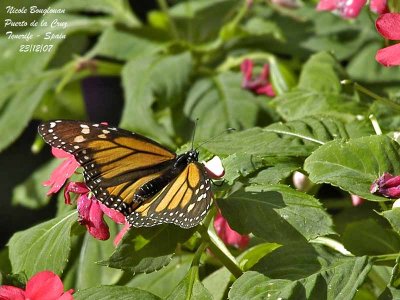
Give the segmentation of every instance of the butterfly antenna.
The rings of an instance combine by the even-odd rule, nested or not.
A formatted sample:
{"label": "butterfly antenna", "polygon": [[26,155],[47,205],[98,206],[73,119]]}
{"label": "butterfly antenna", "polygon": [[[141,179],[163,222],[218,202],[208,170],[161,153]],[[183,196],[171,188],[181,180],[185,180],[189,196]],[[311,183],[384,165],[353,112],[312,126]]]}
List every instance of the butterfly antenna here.
{"label": "butterfly antenna", "polygon": [[228,132],[231,132],[237,130],[234,128],[229,128],[220,133],[215,136],[214,136],[203,142],[199,145],[196,148],[196,150],[205,144],[219,137]]}
{"label": "butterfly antenna", "polygon": [[193,132],[192,136],[191,147],[192,151],[194,148],[194,140],[196,131],[197,125],[199,119],[197,118],[196,118]]}

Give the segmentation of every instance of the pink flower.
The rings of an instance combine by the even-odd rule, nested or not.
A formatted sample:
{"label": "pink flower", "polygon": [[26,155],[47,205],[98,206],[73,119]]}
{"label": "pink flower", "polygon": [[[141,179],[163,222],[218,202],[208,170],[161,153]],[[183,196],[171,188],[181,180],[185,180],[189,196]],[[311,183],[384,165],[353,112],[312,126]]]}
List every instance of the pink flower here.
{"label": "pink flower", "polygon": [[[107,240],[110,236],[109,229],[103,218],[104,214],[111,218],[115,222],[121,224],[127,223],[124,215],[118,211],[107,207],[96,199],[84,183],[76,182],[69,182],[65,188],[64,193],[66,204],[71,204],[69,193],[74,193],[79,195],[77,202],[77,207],[79,215],[79,221],[81,225],[85,225],[89,233],[95,238],[101,240]],[[122,236],[120,233],[114,243],[118,244]]]}
{"label": "pink flower", "polygon": [[352,204],[354,207],[362,205],[365,201],[365,199],[364,199],[359,196],[351,194]]}
{"label": "pink flower", "polygon": [[232,229],[231,228],[226,220],[218,210],[218,212],[214,221],[214,227],[218,235],[222,240],[224,243],[233,246],[237,248],[245,248],[248,244],[250,239],[248,235],[242,235]]}
{"label": "pink flower", "polygon": [[3,300],[73,300],[73,295],[72,297],[73,290],[71,289],[65,292],[62,281],[57,275],[50,271],[43,271],[38,273],[29,279],[26,285],[25,290],[12,286],[8,286],[6,285],[0,286],[0,299]]}
{"label": "pink flower", "polygon": [[43,182],[43,186],[51,186],[47,194],[48,195],[58,192],[64,184],[67,179],[72,175],[79,166],[79,163],[75,159],[73,155],[62,150],[57,148],[52,147],[52,153],[56,158],[65,159],[52,173],[49,180]]}
{"label": "pink flower", "polygon": [[[321,0],[318,4],[316,9],[319,11],[331,11],[339,14],[341,17],[350,19],[358,17],[359,14],[367,1],[365,0]],[[387,4],[387,0],[372,0],[370,3],[370,10],[376,13],[381,14],[388,11]]]}
{"label": "pink flower", "polygon": [[399,198],[400,196],[400,176],[394,176],[388,173],[384,173],[384,174],[373,182],[370,188],[370,192],[373,194],[377,194],[381,195],[385,197],[395,198]]}
{"label": "pink flower", "polygon": [[212,159],[206,162],[203,162],[203,166],[204,165],[206,170],[209,177],[213,179],[219,179],[223,177],[225,173],[223,165],[221,160],[218,156],[214,156]]}
{"label": "pink flower", "polygon": [[257,78],[253,79],[253,62],[249,59],[245,59],[241,64],[241,70],[243,75],[242,84],[242,88],[250,90],[259,95],[263,94],[269,97],[274,97],[275,95],[272,85],[269,81],[269,65],[265,64],[261,73]]}
{"label": "pink flower", "polygon": [[[376,29],[381,35],[387,39],[392,40],[400,40],[400,13],[388,13],[380,16],[376,21]],[[375,59],[381,64],[388,67],[398,65],[400,65],[400,44],[397,44],[378,50]]]}

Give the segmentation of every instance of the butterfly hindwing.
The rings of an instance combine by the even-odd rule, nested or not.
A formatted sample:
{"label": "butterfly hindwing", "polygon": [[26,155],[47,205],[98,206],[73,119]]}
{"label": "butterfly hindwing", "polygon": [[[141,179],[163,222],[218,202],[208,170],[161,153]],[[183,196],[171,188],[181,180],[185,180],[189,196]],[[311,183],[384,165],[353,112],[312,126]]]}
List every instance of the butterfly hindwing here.
{"label": "butterfly hindwing", "polygon": [[197,225],[204,217],[212,203],[212,199],[211,184],[202,165],[197,162],[192,162],[182,171],[178,177],[152,198],[147,201],[131,214],[128,218],[129,223],[133,226],[137,227],[146,226],[153,226],[156,222],[157,224],[166,223],[173,223],[185,228],[189,228]]}
{"label": "butterfly hindwing", "polygon": [[136,190],[145,182],[160,175],[173,165],[176,154],[147,138],[135,133],[101,124],[93,124],[85,122],[63,120],[44,123],[39,126],[39,132],[46,142],[52,146],[61,149],[74,155],[76,159],[84,169],[84,175],[85,181],[90,190],[95,194],[96,198],[112,208],[117,209],[128,216],[131,208],[130,203]]}

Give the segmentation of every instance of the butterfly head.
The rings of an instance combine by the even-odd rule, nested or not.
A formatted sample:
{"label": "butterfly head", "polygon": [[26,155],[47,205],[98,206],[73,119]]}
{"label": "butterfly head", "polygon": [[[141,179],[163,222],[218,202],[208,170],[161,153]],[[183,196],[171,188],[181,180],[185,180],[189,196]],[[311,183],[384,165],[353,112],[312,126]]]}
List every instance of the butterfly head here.
{"label": "butterfly head", "polygon": [[186,153],[187,155],[187,162],[189,163],[194,161],[198,161],[199,152],[196,150],[193,149],[191,150]]}

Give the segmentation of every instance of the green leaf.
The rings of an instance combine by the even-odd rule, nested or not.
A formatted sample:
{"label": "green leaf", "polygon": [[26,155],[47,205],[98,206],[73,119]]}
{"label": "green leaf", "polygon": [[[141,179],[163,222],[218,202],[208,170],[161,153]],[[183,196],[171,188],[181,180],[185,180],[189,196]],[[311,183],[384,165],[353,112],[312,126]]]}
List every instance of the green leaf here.
{"label": "green leaf", "polygon": [[340,140],[327,143],[319,148],[305,160],[304,168],[309,174],[309,179],[315,183],[328,183],[366,199],[377,201],[386,201],[388,198],[373,195],[369,192],[372,182],[385,172],[396,174],[400,173],[400,145],[386,136],[370,136],[344,141]]}
{"label": "green leaf", "polygon": [[240,255],[240,266],[242,270],[248,270],[254,266],[261,258],[270,253],[276,249],[281,246],[279,244],[271,243],[262,243],[252,247],[244,252]]}
{"label": "green leaf", "polygon": [[232,12],[241,2],[237,0],[228,0],[206,1],[196,0],[194,1],[178,3],[169,10],[169,13],[176,25],[179,37],[192,43],[197,44],[215,39],[218,35],[219,31],[231,16]]}
{"label": "green leaf", "polygon": [[[26,84],[12,97],[5,102],[0,112],[0,131],[5,133],[0,140],[0,151],[4,150],[9,145],[19,136],[28,124],[34,111],[47,91],[52,85],[56,75],[53,71],[52,73],[47,73],[50,75],[48,79],[38,80],[31,80],[31,82]],[[0,108],[1,106],[1,98],[0,100]],[[19,113],[23,110],[23,114]]]}
{"label": "green leaf", "polygon": [[108,0],[98,0],[95,2],[84,2],[77,0],[64,0],[62,1],[58,1],[54,7],[62,8],[69,12],[81,12],[104,13],[109,14],[115,17],[118,22],[124,23],[128,26],[131,27],[140,25],[140,21],[133,14],[128,2],[121,0],[116,0],[112,1]]}
{"label": "green leaf", "polygon": [[381,41],[378,42],[373,42],[362,48],[360,52],[357,53],[350,62],[347,67],[347,72],[349,73],[349,77],[355,81],[370,82],[374,83],[379,82],[392,82],[395,80],[399,80],[399,76],[396,68],[386,68],[379,64],[375,59],[370,58],[375,56],[378,49],[382,48]]}
{"label": "green leaf", "polygon": [[[332,254],[321,246],[300,243],[291,245],[283,246],[261,259],[258,264],[254,266],[253,270],[257,271],[274,280],[292,280],[291,289],[296,292],[295,295],[301,299],[352,299],[358,288],[364,281],[373,264],[368,257],[345,257],[338,254]],[[279,293],[288,293],[288,285],[284,286],[273,296],[278,297],[284,297]]]}
{"label": "green leaf", "polygon": [[186,99],[184,110],[185,114],[193,120],[200,119],[197,125],[196,140],[203,140],[216,135],[214,133],[222,132],[228,128],[243,129],[249,128],[255,125],[262,106],[257,99],[257,97],[241,88],[241,75],[237,73],[226,72],[218,75],[197,80],[192,86]]}
{"label": "green leaf", "polygon": [[347,226],[342,236],[342,242],[346,249],[355,255],[361,256],[362,255],[377,255],[395,253],[400,251],[400,236],[392,230],[385,228],[374,220],[372,219],[365,219],[363,220],[351,223]]}
{"label": "green leaf", "polygon": [[133,277],[134,278],[125,285],[137,288],[148,291],[159,297],[164,297],[170,294],[175,287],[180,283],[187,273],[190,267],[193,257],[192,255],[176,255],[171,261],[168,265],[160,269],[156,272],[145,274],[138,274]]}
{"label": "green leaf", "polygon": [[[243,234],[252,232],[256,236],[270,242],[276,242],[281,244],[292,243],[295,241],[308,240],[321,236],[333,233],[331,218],[324,210],[319,202],[313,197],[285,186],[276,185],[278,186],[252,186],[234,193],[226,199],[220,199],[218,203],[223,215],[228,221],[231,227],[235,230]],[[319,226],[314,226],[314,224],[319,224]]]}
{"label": "green leaf", "polygon": [[228,287],[231,280],[232,275],[228,270],[227,268],[223,267],[219,269],[212,273],[202,280],[202,283],[204,286],[212,296],[214,300],[221,300],[226,299],[225,294],[226,296],[227,291],[226,291]]}
{"label": "green leaf", "polygon": [[352,120],[351,122],[345,122],[337,118],[331,116],[318,115],[314,116],[306,117],[300,120],[295,120],[284,123],[281,122],[272,124],[264,129],[266,132],[273,132],[280,135],[286,135],[302,139],[304,143],[311,142],[315,143],[315,149],[320,145],[322,145],[327,142],[335,139],[346,138],[354,138],[373,134],[374,132],[372,126],[365,121]]}
{"label": "green leaf", "polygon": [[286,178],[295,171],[301,168],[302,163],[298,162],[290,162],[286,163],[279,163],[274,166],[268,168],[260,171],[257,175],[248,181],[252,184],[259,184],[261,185],[276,184]]}
{"label": "green leaf", "polygon": [[309,116],[322,114],[334,116],[342,116],[348,119],[354,118],[354,115],[363,114],[367,108],[366,106],[358,102],[355,97],[347,94],[341,94],[322,92],[311,90],[300,90],[296,88],[289,92],[279,96],[274,99],[274,103],[276,103],[278,112],[284,119],[289,121],[303,118]]}
{"label": "green leaf", "polygon": [[51,270],[57,274],[61,274],[65,267],[69,256],[71,239],[70,237],[72,224],[76,224],[77,216],[77,211],[68,214],[37,225],[26,230],[15,233],[8,243],[10,253],[10,257],[13,273],[25,272],[28,278],[40,271],[47,270]]}
{"label": "green leaf", "polygon": [[288,286],[290,287],[291,283],[289,280],[272,280],[260,273],[253,271],[248,271],[243,274],[239,279],[235,281],[229,293],[229,299],[232,300],[251,299],[258,300],[271,298],[272,299],[295,299],[290,288],[284,298],[278,298],[278,294],[282,297],[282,290],[285,290]]}
{"label": "green leaf", "polygon": [[115,299],[122,300],[157,300],[162,299],[146,291],[143,291],[139,289],[129,287],[121,286],[101,286],[97,287],[94,287],[83,290],[78,291],[73,295],[75,300],[111,300]]}
{"label": "green leaf", "polygon": [[[107,268],[96,263],[105,258],[111,254],[115,248],[112,239],[105,241],[100,241],[95,239],[88,233],[86,233],[81,246],[79,257],[79,263],[77,267],[76,283],[74,287],[79,290],[99,285],[103,285],[114,284],[118,281],[122,274],[122,270]],[[108,222],[111,236],[115,236],[118,230],[118,225],[112,222]],[[96,277],[92,275],[96,273]]]}
{"label": "green leaf", "polygon": [[96,44],[95,47],[91,52],[92,55],[97,55],[104,56],[120,60],[132,60],[144,55],[147,55],[155,53],[161,49],[162,45],[153,40],[149,39],[148,36],[140,36],[124,32],[125,31],[119,31],[113,27],[111,27],[103,32]]}
{"label": "green leaf", "polygon": [[154,107],[157,99],[157,104],[163,106],[171,106],[178,105],[182,99],[189,77],[192,67],[191,55],[185,51],[184,53],[172,56],[160,57],[162,56],[150,56],[142,57],[129,61],[125,66],[122,73],[123,80],[123,84],[125,91],[125,105],[120,125],[122,127],[155,138],[162,143],[169,145],[173,145],[171,138],[167,135],[162,127],[155,119]]}
{"label": "green leaf", "polygon": [[385,300],[400,299],[400,290],[393,287],[388,286],[382,293],[379,297],[378,300]]}
{"label": "green leaf", "polygon": [[101,264],[111,267],[130,271],[134,273],[139,272],[148,273],[159,269],[170,263],[172,255],[178,243],[184,243],[193,233],[194,229],[190,230],[184,229],[171,224],[160,225],[160,226],[136,228],[127,232],[114,252],[107,261],[102,261]]}
{"label": "green leaf", "polygon": [[213,299],[213,298],[207,289],[203,285],[199,280],[197,275],[193,273],[198,269],[192,267],[189,271],[185,277],[166,299],[169,300],[192,299],[193,300],[209,300]]}
{"label": "green leaf", "polygon": [[388,220],[394,230],[399,234],[400,234],[400,208],[393,208],[390,210],[384,211],[380,214]]}
{"label": "green leaf", "polygon": [[333,56],[325,52],[321,52],[314,55],[309,59],[303,67],[300,77],[298,87],[302,89],[322,92],[336,94],[340,93],[341,89],[340,80],[344,73],[339,64],[334,58]]}
{"label": "green leaf", "polygon": [[43,182],[49,178],[51,173],[61,162],[55,158],[42,166],[37,170],[26,180],[23,183],[16,186],[13,191],[12,203],[15,205],[19,204],[31,208],[37,208],[42,207],[48,203],[50,198],[46,195],[48,188],[43,185]]}

